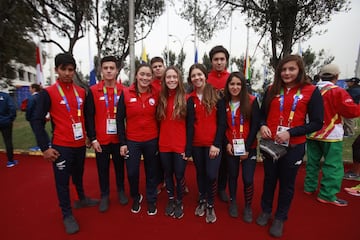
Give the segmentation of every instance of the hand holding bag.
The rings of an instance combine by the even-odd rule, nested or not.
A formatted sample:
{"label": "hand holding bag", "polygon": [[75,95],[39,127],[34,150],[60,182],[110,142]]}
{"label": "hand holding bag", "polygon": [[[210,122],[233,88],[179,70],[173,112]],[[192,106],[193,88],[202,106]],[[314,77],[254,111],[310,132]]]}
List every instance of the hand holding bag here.
{"label": "hand holding bag", "polygon": [[271,139],[265,139],[261,138],[259,148],[260,146],[260,152],[265,155],[270,157],[274,160],[272,161],[277,161],[278,159],[282,157],[287,153],[287,149],[285,146],[277,144]]}

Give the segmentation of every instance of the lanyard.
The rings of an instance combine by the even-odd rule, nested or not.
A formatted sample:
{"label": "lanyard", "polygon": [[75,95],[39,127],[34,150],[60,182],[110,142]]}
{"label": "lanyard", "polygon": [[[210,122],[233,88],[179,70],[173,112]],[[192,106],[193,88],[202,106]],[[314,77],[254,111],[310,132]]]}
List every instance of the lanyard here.
{"label": "lanyard", "polygon": [[[235,126],[236,109],[237,109],[235,105],[230,101],[229,103],[231,112],[232,124],[233,129]],[[241,115],[241,110],[240,112],[240,137],[241,139],[243,134],[244,120],[242,113]],[[236,135],[235,132],[234,130],[234,132],[234,139]],[[240,105],[239,103],[239,107],[240,109]]]}
{"label": "lanyard", "polygon": [[[70,106],[64,93],[59,83],[56,83],[57,88],[66,106],[67,110],[68,111],[73,122],[74,122],[73,116],[71,114],[70,110]],[[77,105],[77,115],[79,119],[81,116],[81,110],[80,106],[81,104],[79,95],[77,91],[73,85],[73,90],[76,97]]]}
{"label": "lanyard", "polygon": [[[103,90],[105,101],[106,108],[107,110],[108,116],[110,115],[109,112],[109,100],[107,90],[105,86],[103,86]],[[115,85],[114,90],[114,105],[113,110],[115,116],[117,112],[117,89]]]}
{"label": "lanyard", "polygon": [[[300,94],[301,92],[300,87],[297,91],[295,96],[293,102],[291,109],[291,111],[289,115],[288,121],[288,125],[290,128],[290,125],[294,117],[294,112],[295,114],[296,107],[300,98]],[[282,125],[283,118],[284,102],[284,90],[285,89],[281,88],[280,93],[280,125]]]}

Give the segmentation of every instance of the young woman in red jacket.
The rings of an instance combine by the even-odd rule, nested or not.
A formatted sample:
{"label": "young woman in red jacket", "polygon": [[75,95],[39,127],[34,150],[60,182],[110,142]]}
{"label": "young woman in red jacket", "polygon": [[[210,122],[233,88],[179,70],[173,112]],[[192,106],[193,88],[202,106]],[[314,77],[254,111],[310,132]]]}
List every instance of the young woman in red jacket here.
{"label": "young woman in red jacket", "polygon": [[144,159],[144,163],[146,179],[146,198],[148,205],[148,215],[156,215],[157,211],[156,205],[157,195],[156,187],[157,185],[157,173],[158,159],[157,155],[158,149],[158,123],[156,119],[156,110],[158,103],[159,91],[153,88],[151,84],[153,77],[152,69],[150,65],[146,64],[142,64],[136,69],[134,82],[130,87],[123,90],[118,103],[117,119],[117,127],[120,144],[120,154],[125,157],[128,179],[130,187],[130,193],[133,200],[131,211],[137,214],[141,208],[140,204],[143,198],[139,191],[139,182],[140,160],[142,155]]}
{"label": "young woman in red jacket", "polygon": [[190,67],[188,81],[192,86],[194,90],[189,94],[189,98],[187,102],[189,111],[188,114],[194,116],[194,123],[189,125],[188,134],[193,135],[192,140],[192,155],[196,169],[197,181],[199,192],[199,204],[195,211],[195,215],[200,216],[206,215],[206,223],[214,223],[216,219],[214,208],[214,198],[216,191],[216,182],[222,153],[221,148],[226,126],[226,117],[224,101],[218,95],[213,87],[207,83],[207,71],[204,65],[200,64],[195,64]]}
{"label": "young woman in red jacket", "polygon": [[279,182],[279,189],[277,205],[272,224],[269,230],[270,235],[277,237],[281,237],[283,233],[283,226],[288,217],[288,213],[294,195],[296,178],[298,170],[302,162],[305,152],[305,145],[306,139],[305,135],[321,129],[323,122],[323,101],[319,90],[313,85],[310,82],[306,76],[304,64],[302,58],[297,55],[286,55],[279,63],[276,69],[274,82],[266,92],[261,107],[261,113],[260,130],[261,138],[267,139],[280,145],[286,146],[286,154],[278,159],[275,159],[263,152],[264,177],[261,204],[262,212],[255,222],[261,226],[266,226],[271,218],[275,193],[277,182]]}
{"label": "young woman in red jacket", "polygon": [[[183,205],[182,200],[184,192],[185,182],[184,174],[188,158],[191,156],[191,142],[186,140],[186,128],[187,118],[194,116],[187,115],[186,93],[180,71],[176,66],[171,66],[166,69],[162,78],[161,89],[157,111],[157,117],[160,122],[159,147],[160,158],[165,175],[165,181],[169,199],[168,203],[165,209],[165,214],[169,216],[173,216],[178,219],[183,217]],[[176,180],[176,198],[175,200],[174,179],[174,175]]]}
{"label": "young woman in red jacket", "polygon": [[253,181],[256,164],[256,154],[257,139],[256,137],[259,126],[259,106],[256,98],[248,93],[246,85],[246,80],[244,76],[240,71],[231,73],[226,82],[224,93],[226,107],[227,127],[225,135],[226,150],[227,152],[226,156],[228,168],[230,199],[229,214],[233,217],[238,217],[238,209],[236,201],[237,187],[240,163],[242,168],[242,178],[244,189],[244,193],[245,207],[243,213],[243,220],[248,223],[252,222],[252,212],[251,205],[253,196],[254,186]]}

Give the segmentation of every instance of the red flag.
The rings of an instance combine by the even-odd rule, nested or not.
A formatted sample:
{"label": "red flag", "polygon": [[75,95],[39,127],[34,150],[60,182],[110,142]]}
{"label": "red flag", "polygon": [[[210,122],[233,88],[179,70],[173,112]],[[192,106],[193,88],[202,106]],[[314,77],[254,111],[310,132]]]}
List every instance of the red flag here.
{"label": "red flag", "polygon": [[44,86],[44,79],[42,69],[42,57],[41,53],[40,48],[38,45],[36,48],[36,68],[37,72],[36,74],[37,82],[39,85]]}

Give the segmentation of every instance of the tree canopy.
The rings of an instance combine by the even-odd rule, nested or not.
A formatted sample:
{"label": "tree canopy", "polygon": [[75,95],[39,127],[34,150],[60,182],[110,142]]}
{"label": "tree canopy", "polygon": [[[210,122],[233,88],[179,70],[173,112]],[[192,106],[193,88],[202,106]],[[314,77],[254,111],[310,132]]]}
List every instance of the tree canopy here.
{"label": "tree canopy", "polygon": [[[274,68],[280,59],[284,56],[292,53],[292,46],[299,40],[305,41],[314,34],[314,27],[325,24],[331,20],[331,16],[336,13],[349,10],[349,0],[251,0],[216,0],[217,8],[216,14],[206,13],[208,14],[201,15],[202,21],[198,22],[194,16],[195,21],[198,25],[198,29],[215,29],[218,25],[223,26],[223,19],[227,19],[232,15],[228,12],[237,10],[247,16],[246,20],[246,24],[254,29],[260,36],[269,35],[271,40],[271,64]],[[214,1],[197,0],[192,4],[188,3],[193,8],[187,7],[184,8],[180,15],[194,23],[190,16],[194,13],[194,9],[205,7]],[[208,39],[208,34],[213,33],[212,31],[205,33],[197,31],[200,39]],[[323,33],[320,31],[315,33]]]}
{"label": "tree canopy", "polygon": [[33,11],[21,0],[2,0],[0,3],[0,65],[0,78],[3,77],[13,78],[12,68],[10,64],[10,59],[28,65],[35,65],[35,44],[32,40],[31,33],[36,32],[37,28],[36,22],[34,21],[35,15]]}

